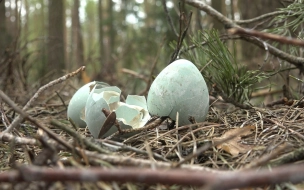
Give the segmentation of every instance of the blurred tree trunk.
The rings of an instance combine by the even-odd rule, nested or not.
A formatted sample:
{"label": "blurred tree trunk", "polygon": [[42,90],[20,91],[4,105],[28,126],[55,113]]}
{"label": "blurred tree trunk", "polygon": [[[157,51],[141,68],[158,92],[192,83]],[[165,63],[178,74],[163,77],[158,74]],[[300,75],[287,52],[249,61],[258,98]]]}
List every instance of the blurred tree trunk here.
{"label": "blurred tree trunk", "polygon": [[72,13],[72,32],[71,37],[72,35],[71,46],[72,50],[71,55],[71,64],[72,64],[69,69],[73,70],[80,67],[80,66],[84,65],[84,52],[82,36],[82,31],[80,23],[79,14],[79,8],[80,4],[79,0],[74,0],[74,3]]}
{"label": "blurred tree trunk", "polygon": [[104,57],[104,32],[103,28],[104,24],[103,19],[103,6],[102,1],[104,0],[99,0],[98,3],[98,16],[99,14],[98,20],[99,26],[98,24],[99,28],[99,51],[100,61],[101,63],[105,60],[101,59]]}
{"label": "blurred tree trunk", "polygon": [[[277,11],[278,8],[282,7],[282,6],[279,0],[254,0],[256,1],[248,0],[240,0],[242,1],[238,1],[239,9],[241,15],[241,19],[245,20],[257,17],[270,12]],[[242,54],[243,60],[244,60],[248,61],[248,65],[249,64],[254,66],[256,70],[258,65],[257,63],[262,62],[265,54],[265,51],[251,44],[246,42],[242,42]],[[266,23],[262,23],[258,26],[257,30],[267,28],[269,22],[264,22]],[[244,25],[244,27],[249,28],[254,28],[258,23],[254,23],[249,25]]]}
{"label": "blurred tree trunk", "polygon": [[[225,0],[212,0],[211,5],[213,8],[224,15],[226,15],[226,9]],[[211,23],[212,21],[213,26],[216,30],[221,31],[224,29],[224,25],[217,20],[213,18],[212,17]]]}
{"label": "blurred tree trunk", "polygon": [[48,71],[56,70],[54,71],[56,72],[52,75],[54,79],[56,77],[62,76],[62,72],[65,68],[65,52],[64,31],[65,26],[64,7],[64,1],[62,0],[49,0],[49,5],[48,16],[49,14],[48,23],[48,45],[47,65]]}
{"label": "blurred tree trunk", "polygon": [[113,2],[112,0],[108,0],[107,3],[107,9],[106,16],[107,14],[106,20],[105,31],[106,35],[107,36],[103,35],[104,41],[104,46],[103,51],[104,49],[104,55],[105,59],[102,62],[103,67],[102,68],[102,76],[104,77],[104,81],[106,81],[108,82],[112,80],[115,80],[115,75],[114,77],[115,71],[115,64],[112,58],[112,55],[114,51],[115,43],[115,37],[116,33],[114,29],[114,24],[113,6]]}
{"label": "blurred tree trunk", "polygon": [[5,4],[5,0],[3,0],[0,4],[0,55],[2,55],[6,48],[8,44],[8,40],[7,36],[8,36],[6,24],[6,17],[5,15],[6,11]]}

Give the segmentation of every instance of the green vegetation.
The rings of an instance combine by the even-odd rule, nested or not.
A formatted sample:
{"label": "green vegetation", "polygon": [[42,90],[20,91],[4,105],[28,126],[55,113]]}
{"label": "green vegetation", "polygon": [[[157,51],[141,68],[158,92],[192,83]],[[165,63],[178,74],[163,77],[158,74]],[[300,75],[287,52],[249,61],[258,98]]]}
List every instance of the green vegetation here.
{"label": "green vegetation", "polygon": [[229,50],[227,46],[220,38],[218,34],[215,30],[199,32],[196,38],[193,38],[193,42],[197,48],[187,51],[186,57],[190,59],[195,63],[202,69],[202,73],[209,83],[210,85],[214,87],[215,91],[221,95],[233,100],[234,101],[239,103],[243,103],[250,100],[250,96],[254,89],[254,85],[260,82],[264,79],[270,77],[270,75],[262,71],[254,70],[248,70],[246,66],[237,62],[233,54]]}

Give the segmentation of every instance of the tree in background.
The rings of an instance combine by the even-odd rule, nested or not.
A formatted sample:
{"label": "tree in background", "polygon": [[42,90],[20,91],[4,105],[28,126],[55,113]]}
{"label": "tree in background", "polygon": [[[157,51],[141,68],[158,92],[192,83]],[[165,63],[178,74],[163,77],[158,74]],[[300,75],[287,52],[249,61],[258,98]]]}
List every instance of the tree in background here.
{"label": "tree in background", "polygon": [[53,75],[52,74],[53,78],[57,77],[62,75],[62,72],[65,68],[65,42],[64,38],[65,34],[65,16],[64,1],[53,0],[49,0],[48,21],[48,45],[47,43],[48,48],[47,61],[47,65],[48,71],[55,71]]}
{"label": "tree in background", "polygon": [[[212,0],[211,2],[211,6],[216,10],[224,15],[226,15],[226,7],[225,0]],[[222,31],[224,28],[224,26],[217,20],[213,18],[212,17],[211,24],[213,24],[213,28],[218,29],[216,30]]]}
{"label": "tree in background", "polygon": [[82,36],[82,30],[80,22],[79,13],[80,1],[78,0],[74,0],[73,4],[72,13],[72,19],[71,38],[72,36],[71,45],[72,43],[71,48],[69,67],[68,66],[69,70],[75,70],[75,69],[80,67],[80,66],[84,65],[84,50]]}
{"label": "tree in background", "polygon": [[8,42],[8,36],[6,22],[6,14],[5,16],[6,10],[5,5],[5,1],[2,1],[0,4],[0,29],[1,33],[0,38],[0,55],[4,53],[6,46],[7,48]]}

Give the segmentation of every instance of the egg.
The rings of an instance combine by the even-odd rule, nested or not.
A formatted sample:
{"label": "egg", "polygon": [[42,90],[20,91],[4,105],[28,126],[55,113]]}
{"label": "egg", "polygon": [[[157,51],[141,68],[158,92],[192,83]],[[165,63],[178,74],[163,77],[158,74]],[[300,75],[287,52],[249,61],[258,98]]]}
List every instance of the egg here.
{"label": "egg", "polygon": [[83,116],[80,116],[84,113],[84,109],[91,90],[94,85],[98,83],[99,84],[103,86],[108,86],[108,84],[101,82],[94,81],[89,83],[88,83],[83,86],[75,92],[71,99],[67,109],[67,116],[69,120],[71,119],[76,125],[82,128],[86,127],[86,123],[80,118]]}
{"label": "egg", "polygon": [[151,115],[162,116],[168,116],[175,121],[178,111],[179,119],[178,117],[179,126],[183,125],[190,124],[189,117],[191,116],[195,118],[196,122],[201,122],[205,120],[208,113],[209,105],[209,95],[207,86],[204,79],[202,75],[195,65],[191,62],[185,59],[181,59],[173,62],[161,71],[159,75],[155,79],[151,85],[148,93],[147,102],[148,110]]}

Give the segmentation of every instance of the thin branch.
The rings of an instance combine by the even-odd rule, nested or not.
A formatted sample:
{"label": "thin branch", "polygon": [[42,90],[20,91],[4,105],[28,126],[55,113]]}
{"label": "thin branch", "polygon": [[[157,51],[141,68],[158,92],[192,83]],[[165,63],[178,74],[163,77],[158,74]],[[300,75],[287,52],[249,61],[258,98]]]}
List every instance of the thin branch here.
{"label": "thin branch", "polygon": [[185,14],[181,9],[181,5],[180,7],[180,15],[179,19],[180,23],[180,32],[178,36],[178,39],[176,47],[174,51],[171,56],[171,58],[169,62],[169,64],[176,60],[178,57],[180,51],[182,47],[182,43],[187,33],[188,28],[189,28],[192,16],[192,12],[190,12],[189,16],[188,21],[185,27],[183,29],[183,22],[187,21],[186,18]]}
{"label": "thin branch", "polygon": [[178,35],[178,33],[175,27],[174,26],[172,19],[168,11],[166,3],[166,0],[162,0],[164,10],[167,16],[167,19],[172,30],[177,37]]}
{"label": "thin branch", "polygon": [[[72,150],[74,149],[72,145],[69,144],[56,134],[53,131],[46,127],[42,124],[37,121],[37,120],[30,116],[16,105],[1,89],[0,92],[0,98],[10,106],[18,113],[19,113],[20,118],[24,118],[28,120],[34,124],[39,128],[46,132],[49,136],[64,146],[70,150]],[[3,131],[1,134],[0,132],[0,139],[2,138],[1,136],[5,134]]]}
{"label": "thin branch", "polygon": [[232,35],[236,35],[235,34],[243,36],[246,35],[258,37],[264,39],[268,39],[279,42],[285,44],[296,45],[300,46],[304,46],[304,41],[302,40],[297,39],[274,34],[262,32],[250,29],[234,28],[228,30],[228,33]]}
{"label": "thin branch", "polygon": [[75,131],[70,127],[56,120],[51,120],[50,124],[51,124],[57,127],[66,132],[73,137],[79,142],[84,144],[86,147],[91,149],[100,153],[103,153],[110,154],[110,152],[104,149],[98,145],[97,145],[93,142],[92,142],[88,139],[82,136]]}
{"label": "thin branch", "polygon": [[[42,92],[49,88],[66,80],[74,76],[80,72],[85,70],[85,66],[83,66],[81,67],[75,71],[67,74],[67,75],[64,76],[52,81],[49,83],[39,88],[39,89],[34,95],[27,103],[23,108],[24,111],[28,109],[32,104],[39,96]],[[16,117],[10,125],[3,133],[8,133],[12,131],[13,129],[17,127],[24,118],[22,115],[20,115]],[[4,94],[3,91],[2,93]],[[16,107],[17,109],[17,106]]]}
{"label": "thin branch", "polygon": [[15,144],[22,145],[38,145],[39,143],[36,139],[32,138],[22,137],[18,137],[13,135],[9,133],[5,133],[2,135],[0,135],[1,139],[0,140],[4,142],[14,142]]}
{"label": "thin branch", "polygon": [[248,24],[262,20],[267,19],[267,18],[283,14],[287,14],[286,13],[285,11],[277,11],[269,13],[256,17],[257,18],[254,18],[246,20],[241,20],[235,21],[236,24],[240,24],[240,25],[244,24]]}
{"label": "thin branch", "polygon": [[130,75],[140,79],[146,82],[147,83],[148,83],[148,79],[143,75],[136,72],[132,70],[124,68],[122,68],[121,71],[122,72]]}

